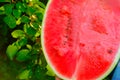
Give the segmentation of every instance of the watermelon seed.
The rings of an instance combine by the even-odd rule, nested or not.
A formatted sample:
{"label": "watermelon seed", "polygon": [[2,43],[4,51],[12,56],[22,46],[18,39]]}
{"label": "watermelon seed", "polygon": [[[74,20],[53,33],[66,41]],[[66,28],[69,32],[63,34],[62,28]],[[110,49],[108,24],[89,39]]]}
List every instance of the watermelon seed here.
{"label": "watermelon seed", "polygon": [[66,45],[70,46],[72,45],[68,44],[67,45],[68,41],[71,41],[69,36],[70,36],[72,30],[71,27],[72,29],[71,22],[71,16],[70,9],[67,5],[63,5],[60,11],[61,17],[63,17],[64,20],[62,20],[66,22],[67,23],[63,25],[66,26],[64,30],[66,31],[63,33],[66,33],[62,36],[64,37],[63,42],[64,47]]}
{"label": "watermelon seed", "polygon": [[109,54],[112,54],[113,52],[111,49],[107,51]]}

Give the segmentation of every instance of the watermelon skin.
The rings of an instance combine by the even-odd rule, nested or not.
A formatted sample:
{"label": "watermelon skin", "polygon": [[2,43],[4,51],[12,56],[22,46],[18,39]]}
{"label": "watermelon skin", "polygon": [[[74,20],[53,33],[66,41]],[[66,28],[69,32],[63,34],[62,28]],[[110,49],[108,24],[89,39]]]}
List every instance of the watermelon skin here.
{"label": "watermelon skin", "polygon": [[[107,76],[113,69],[118,61],[119,53],[120,53],[118,49],[119,49],[120,35],[120,26],[119,9],[119,5],[115,5],[111,4],[113,0],[105,0],[107,1],[101,0],[95,0],[97,1],[91,0],[50,0],[47,6],[46,13],[43,23],[41,40],[44,53],[45,56],[47,61],[50,65],[54,72],[60,77],[66,80],[95,80],[100,80]],[[117,0],[114,2],[118,3]]]}

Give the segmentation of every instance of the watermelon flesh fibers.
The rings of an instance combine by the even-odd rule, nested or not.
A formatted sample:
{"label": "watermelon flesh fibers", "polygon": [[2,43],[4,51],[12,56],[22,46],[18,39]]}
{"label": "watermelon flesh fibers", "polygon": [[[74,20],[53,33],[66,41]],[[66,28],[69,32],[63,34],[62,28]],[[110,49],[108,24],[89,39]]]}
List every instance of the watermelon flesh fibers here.
{"label": "watermelon flesh fibers", "polygon": [[44,18],[42,32],[42,44],[44,53],[47,60],[47,61],[58,76],[66,80],[101,80],[110,73],[115,66],[119,58],[119,53],[120,33],[120,9],[119,0],[50,0],[47,6],[46,13],[45,17]]}

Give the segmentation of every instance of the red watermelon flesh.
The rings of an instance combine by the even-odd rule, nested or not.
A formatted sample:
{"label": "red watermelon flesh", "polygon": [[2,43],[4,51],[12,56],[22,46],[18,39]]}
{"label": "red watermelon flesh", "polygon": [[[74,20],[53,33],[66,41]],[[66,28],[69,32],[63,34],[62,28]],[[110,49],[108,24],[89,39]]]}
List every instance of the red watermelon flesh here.
{"label": "red watermelon flesh", "polygon": [[47,60],[47,61],[50,65],[57,75],[64,79],[77,80],[100,80],[106,76],[111,72],[118,60],[119,56],[119,52],[120,32],[120,8],[119,4],[120,4],[119,0],[50,0],[47,6],[46,13],[45,17],[44,18],[42,32],[42,44],[44,53]]}

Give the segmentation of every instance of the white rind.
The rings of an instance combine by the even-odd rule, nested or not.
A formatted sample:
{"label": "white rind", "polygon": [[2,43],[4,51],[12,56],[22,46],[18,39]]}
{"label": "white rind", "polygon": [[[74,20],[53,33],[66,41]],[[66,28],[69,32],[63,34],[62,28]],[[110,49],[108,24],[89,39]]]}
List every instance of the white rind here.
{"label": "white rind", "polygon": [[[47,11],[51,2],[53,1],[51,0],[49,0],[46,7],[45,13],[42,24],[41,37],[41,42],[44,55],[47,61],[47,62],[51,68],[55,73],[56,75],[65,80],[75,80],[75,78],[73,79],[74,78],[70,79],[62,75],[58,72],[55,70],[54,66],[52,66],[52,63],[50,61],[45,48],[44,43],[44,31],[43,33],[44,29],[44,24],[46,17]],[[116,56],[115,55],[115,59],[109,69],[102,75],[98,78],[95,80],[102,80],[103,79],[111,73],[109,72],[113,72],[112,71],[115,67],[120,57],[120,47],[119,49]]]}

